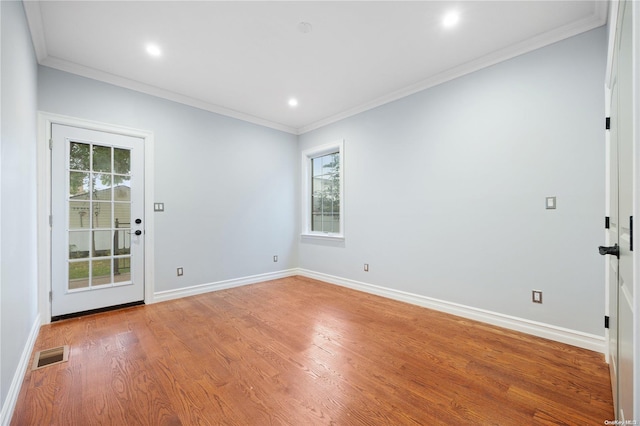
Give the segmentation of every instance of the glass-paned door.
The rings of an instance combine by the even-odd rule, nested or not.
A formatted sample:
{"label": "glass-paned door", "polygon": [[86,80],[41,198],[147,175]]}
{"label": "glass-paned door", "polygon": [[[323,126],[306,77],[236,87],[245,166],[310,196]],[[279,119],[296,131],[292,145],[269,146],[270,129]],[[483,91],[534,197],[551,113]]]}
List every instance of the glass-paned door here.
{"label": "glass-paned door", "polygon": [[54,124],[52,132],[52,317],[143,300],[144,296],[143,256],[144,252],[143,182],[144,144],[143,139]]}

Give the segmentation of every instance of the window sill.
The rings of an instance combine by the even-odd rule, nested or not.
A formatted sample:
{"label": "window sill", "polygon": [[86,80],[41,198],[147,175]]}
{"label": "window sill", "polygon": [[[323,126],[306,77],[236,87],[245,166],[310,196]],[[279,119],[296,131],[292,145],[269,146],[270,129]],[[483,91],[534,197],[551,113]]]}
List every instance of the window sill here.
{"label": "window sill", "polygon": [[344,241],[345,239],[344,235],[340,234],[332,234],[312,233],[302,233],[300,237],[304,240],[314,240],[337,241]]}

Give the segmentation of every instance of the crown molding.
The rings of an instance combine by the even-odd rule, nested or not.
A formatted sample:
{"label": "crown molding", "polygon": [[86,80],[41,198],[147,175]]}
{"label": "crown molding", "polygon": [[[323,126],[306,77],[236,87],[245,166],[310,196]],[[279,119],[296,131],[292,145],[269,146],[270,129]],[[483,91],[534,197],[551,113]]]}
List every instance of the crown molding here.
{"label": "crown molding", "polygon": [[594,4],[594,13],[587,18],[542,34],[532,38],[496,51],[480,58],[450,69],[414,84],[388,94],[361,105],[302,127],[298,129],[298,134],[303,134],[339,121],[430,88],[507,60],[591,30],[606,24],[608,1],[599,1]]}
{"label": "crown molding", "polygon": [[50,56],[47,50],[39,1],[23,0],[25,11],[37,58],[39,64],[78,75],[169,100],[204,110],[299,136],[306,133],[416,93],[518,56],[607,24],[609,1],[603,0],[594,2],[593,14],[583,19],[499,50],[480,58],[450,69],[416,83],[370,101],[301,127],[297,128],[268,120],[157,87]]}
{"label": "crown molding", "polygon": [[274,122],[210,103],[184,95],[126,78],[49,56],[40,62],[41,65],[67,72],[114,85],[172,101],[243,121],[293,134],[297,134],[297,129],[293,127]]}
{"label": "crown molding", "polygon": [[257,117],[167,90],[109,73],[50,56],[47,49],[40,5],[40,1],[22,0],[38,64],[45,66],[78,75],[169,100],[247,122],[293,134],[298,135],[296,128]]}

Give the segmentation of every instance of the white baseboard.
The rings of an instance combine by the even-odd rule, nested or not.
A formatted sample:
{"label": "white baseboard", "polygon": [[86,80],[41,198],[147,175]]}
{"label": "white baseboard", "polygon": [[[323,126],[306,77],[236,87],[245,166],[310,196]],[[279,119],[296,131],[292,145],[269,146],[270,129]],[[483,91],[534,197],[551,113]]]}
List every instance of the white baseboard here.
{"label": "white baseboard", "polygon": [[517,317],[507,315],[438,299],[330,275],[300,268],[292,269],[209,283],[183,288],[158,292],[154,293],[154,302],[158,302],[196,295],[255,283],[298,275],[320,280],[329,283],[413,304],[470,319],[490,324],[571,345],[606,354],[606,341],[604,337]]}
{"label": "white baseboard", "polygon": [[406,292],[334,276],[304,269],[299,269],[297,274],[307,277],[353,289],[424,307],[517,331],[606,354],[606,341],[604,337],[517,317],[507,315],[464,305]]}
{"label": "white baseboard", "polygon": [[261,274],[233,279],[203,284],[172,290],[161,291],[154,293],[153,303],[186,297],[236,287],[277,279],[298,275],[298,269],[290,269],[286,270]]}
{"label": "white baseboard", "polygon": [[41,325],[40,315],[38,314],[36,317],[26,343],[23,349],[18,366],[15,372],[6,398],[2,406],[2,410],[0,414],[0,425],[5,426],[9,426],[13,414],[30,359]]}

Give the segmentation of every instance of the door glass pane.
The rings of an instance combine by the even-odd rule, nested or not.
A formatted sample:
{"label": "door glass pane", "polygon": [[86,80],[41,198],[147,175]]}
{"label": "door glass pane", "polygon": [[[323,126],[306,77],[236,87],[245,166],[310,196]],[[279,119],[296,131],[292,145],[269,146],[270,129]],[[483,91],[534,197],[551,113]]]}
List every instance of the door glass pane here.
{"label": "door glass pane", "polygon": [[113,204],[109,202],[93,202],[93,228],[112,228],[112,214],[111,209]]}
{"label": "door glass pane", "polygon": [[114,190],[114,201],[130,201],[131,197],[130,198],[131,181],[130,177],[122,176],[114,176],[114,181],[115,185]]}
{"label": "door glass pane", "polygon": [[70,157],[69,159],[70,169],[74,170],[89,171],[90,169],[90,148],[89,144],[75,142],[71,142],[70,147]]}
{"label": "door glass pane", "polygon": [[69,262],[69,282],[68,287],[70,290],[74,289],[85,288],[89,286],[89,261],[81,261],[79,262]]}
{"label": "door glass pane", "polygon": [[101,260],[94,260],[91,262],[92,266],[92,286],[97,286],[111,283],[111,259],[105,259]]}
{"label": "door glass pane", "polygon": [[121,174],[130,174],[130,150],[124,149],[114,148],[114,173]]}
{"label": "door glass pane", "polygon": [[131,206],[129,203],[114,203],[114,228],[130,228],[131,226],[130,214]]}
{"label": "door glass pane", "polygon": [[73,231],[69,233],[69,259],[73,259],[88,258],[90,251],[90,231]]}
{"label": "door glass pane", "polygon": [[94,145],[93,148],[93,171],[98,172],[111,172],[111,148],[109,147]]}
{"label": "door glass pane", "polygon": [[131,257],[124,257],[122,258],[114,258],[114,282],[117,283],[126,282],[131,280]]}
{"label": "door glass pane", "polygon": [[111,256],[111,231],[92,231],[93,239],[93,256],[98,257]]}
{"label": "door glass pane", "polygon": [[115,255],[126,255],[130,254],[130,230],[115,230],[114,233],[114,247]]}
{"label": "door glass pane", "polygon": [[85,202],[69,201],[69,229],[85,229],[89,228],[90,224],[90,205],[89,201]]}
{"label": "door glass pane", "polygon": [[112,199],[111,190],[111,184],[112,176],[108,174],[93,173],[93,196],[94,200],[104,200],[109,201]]}
{"label": "door glass pane", "polygon": [[70,172],[69,177],[69,196],[74,199],[79,200],[89,200],[89,173],[75,172]]}

